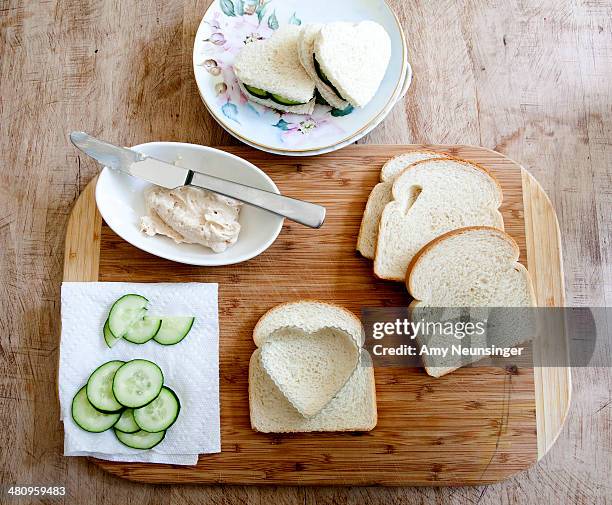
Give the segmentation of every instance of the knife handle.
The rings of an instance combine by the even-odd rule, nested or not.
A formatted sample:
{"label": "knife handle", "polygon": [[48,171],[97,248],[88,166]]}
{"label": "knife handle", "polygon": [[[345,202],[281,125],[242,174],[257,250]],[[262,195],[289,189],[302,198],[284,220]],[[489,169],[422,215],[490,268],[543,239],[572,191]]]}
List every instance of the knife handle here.
{"label": "knife handle", "polygon": [[325,207],[260,189],[197,172],[191,172],[192,176],[188,181],[188,185],[200,187],[262,209],[312,228],[320,228],[324,222],[326,211]]}

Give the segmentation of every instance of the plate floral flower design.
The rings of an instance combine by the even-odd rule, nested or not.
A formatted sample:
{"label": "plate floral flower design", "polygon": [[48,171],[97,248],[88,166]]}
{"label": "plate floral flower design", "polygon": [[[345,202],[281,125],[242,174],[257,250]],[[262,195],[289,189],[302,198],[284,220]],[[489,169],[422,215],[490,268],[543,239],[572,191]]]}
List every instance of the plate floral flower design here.
{"label": "plate floral flower design", "polygon": [[[344,110],[335,109],[318,100],[314,112],[308,116],[278,111],[249,101],[240,90],[233,68],[233,64],[236,54],[247,44],[270,37],[283,24],[301,25],[303,21],[298,9],[303,9],[305,18],[310,22],[321,22],[314,16],[321,10],[316,4],[329,5],[329,0],[309,0],[308,4],[293,0],[217,0],[211,6],[202,21],[196,37],[194,48],[194,68],[201,95],[210,112],[226,129],[239,138],[274,149],[287,150],[315,150],[327,144],[332,145],[352,135],[356,128],[368,123],[367,119],[373,115],[369,104],[365,109],[355,110],[351,107]],[[334,0],[340,4],[359,3],[364,0]],[[394,80],[401,81],[401,72],[395,72]],[[391,93],[392,85],[387,87],[387,94]],[[341,16],[333,19],[347,19]]]}

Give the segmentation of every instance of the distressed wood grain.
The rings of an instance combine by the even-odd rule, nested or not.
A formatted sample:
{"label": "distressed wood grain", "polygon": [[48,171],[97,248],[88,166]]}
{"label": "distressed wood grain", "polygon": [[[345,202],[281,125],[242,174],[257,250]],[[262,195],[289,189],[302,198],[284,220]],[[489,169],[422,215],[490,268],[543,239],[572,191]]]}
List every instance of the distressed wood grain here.
{"label": "distressed wood grain", "polygon": [[[52,503],[296,503],[320,504],[387,503],[609,503],[612,497],[611,369],[573,369],[574,399],[567,423],[554,447],[539,464],[501,484],[466,488],[400,488],[186,487],[180,488],[139,485],[115,478],[80,458],[62,458],[62,436],[55,387],[60,283],[63,266],[63,244],[69,212],[77,197],[98,170],[94,163],[77,155],[68,142],[66,132],[79,128],[126,145],[155,140],[176,140],[211,145],[237,144],[203,111],[191,74],[192,38],[209,0],[178,1],[174,0],[36,2],[0,0],[0,423],[0,483],[60,483],[67,487],[67,497]],[[537,2],[491,0],[457,1],[390,0],[403,21],[416,79],[405,101],[373,132],[359,143],[467,143],[493,148],[518,161],[532,173],[550,196],[559,218],[564,255],[565,281],[569,305],[612,305],[612,41],[612,5],[608,2],[544,0]]]}

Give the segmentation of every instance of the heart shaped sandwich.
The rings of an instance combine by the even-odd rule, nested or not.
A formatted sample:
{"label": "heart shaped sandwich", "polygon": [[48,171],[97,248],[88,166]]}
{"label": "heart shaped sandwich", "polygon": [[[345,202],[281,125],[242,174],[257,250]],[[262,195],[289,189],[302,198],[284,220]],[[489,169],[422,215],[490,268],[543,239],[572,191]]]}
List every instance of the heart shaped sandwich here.
{"label": "heart shaped sandwich", "polygon": [[277,30],[269,39],[256,41],[249,43],[238,53],[234,62],[234,69],[241,90],[250,101],[276,109],[297,114],[309,114],[313,112],[315,103],[314,94],[315,85],[300,63],[298,55],[298,41],[301,29],[294,25],[287,25]]}
{"label": "heart shaped sandwich", "polygon": [[324,97],[328,97],[331,91],[340,102],[334,106],[346,102],[356,107],[363,107],[373,99],[385,75],[391,55],[391,40],[384,28],[376,22],[365,21],[360,23],[336,22],[325,24],[317,32],[317,28],[304,30],[301,48],[301,56],[303,61],[305,48],[312,46],[312,64],[305,62],[304,66],[316,83],[319,90]]}

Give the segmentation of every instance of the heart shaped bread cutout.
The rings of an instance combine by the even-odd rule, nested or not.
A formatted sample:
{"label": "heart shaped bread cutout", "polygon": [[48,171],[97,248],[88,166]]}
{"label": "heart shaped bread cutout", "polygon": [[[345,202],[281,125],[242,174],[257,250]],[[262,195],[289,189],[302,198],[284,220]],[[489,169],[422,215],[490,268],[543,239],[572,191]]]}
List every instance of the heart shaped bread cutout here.
{"label": "heart shaped bread cutout", "polygon": [[391,42],[389,36],[383,27],[373,21],[365,21],[357,24],[342,22],[329,23],[323,26],[315,42],[315,57],[321,69],[327,78],[334,86],[342,98],[357,107],[363,107],[374,97],[385,75],[391,54]]}
{"label": "heart shaped bread cutout", "polygon": [[279,389],[294,407],[305,417],[311,417],[317,414],[331,401],[347,382],[358,365],[360,350],[352,336],[344,330],[334,327],[323,327],[311,333],[297,327],[287,326],[278,329],[269,336],[261,347],[261,364]]}

